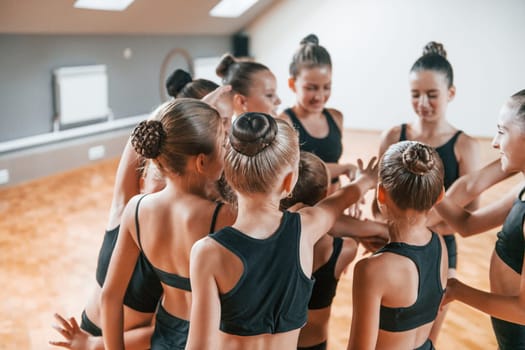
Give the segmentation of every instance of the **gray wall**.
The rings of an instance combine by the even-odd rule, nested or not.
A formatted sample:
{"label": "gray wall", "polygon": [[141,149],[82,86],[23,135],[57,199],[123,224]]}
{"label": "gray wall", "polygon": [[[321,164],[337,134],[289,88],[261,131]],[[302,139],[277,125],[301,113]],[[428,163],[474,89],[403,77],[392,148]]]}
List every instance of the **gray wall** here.
{"label": "gray wall", "polygon": [[[54,112],[52,82],[52,71],[58,67],[97,64],[106,64],[108,74],[109,104],[116,118],[138,115],[150,112],[160,101],[159,82],[161,64],[167,54],[174,48],[185,48],[193,58],[219,56],[230,49],[230,36],[170,36],[94,35],[8,35],[2,34],[0,38],[0,142],[50,132],[53,128],[52,124]],[[188,68],[182,58],[176,57],[170,65],[168,71],[176,67]],[[127,48],[132,49],[132,57],[126,60],[122,53]]]}

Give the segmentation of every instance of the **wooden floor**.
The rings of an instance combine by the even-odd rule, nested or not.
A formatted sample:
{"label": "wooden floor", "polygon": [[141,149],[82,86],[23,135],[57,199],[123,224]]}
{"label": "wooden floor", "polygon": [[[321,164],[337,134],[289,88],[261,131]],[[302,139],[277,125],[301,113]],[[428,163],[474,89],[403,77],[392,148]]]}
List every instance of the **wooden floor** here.
{"label": "wooden floor", "polygon": [[[0,349],[48,349],[47,340],[60,338],[50,326],[53,322],[53,313],[57,311],[68,316],[79,316],[93,283],[97,255],[102,239],[110,203],[115,172],[118,160],[110,160],[80,169],[42,179],[0,191]],[[488,316],[455,302],[450,309],[437,345],[437,349],[496,349]],[[459,254],[458,276],[474,286],[488,290],[488,266],[495,239],[495,230],[466,239],[458,238]],[[329,349],[336,350],[345,348],[351,320],[351,297],[352,269],[350,268],[340,283],[333,309]],[[344,135],[345,145],[344,160],[353,162],[358,157],[368,158],[377,152],[379,134],[375,132],[347,130]],[[482,197],[482,203],[486,203],[508,189],[520,179],[512,179],[492,189]],[[490,140],[480,140],[485,162],[497,158],[496,153],[490,149]]]}

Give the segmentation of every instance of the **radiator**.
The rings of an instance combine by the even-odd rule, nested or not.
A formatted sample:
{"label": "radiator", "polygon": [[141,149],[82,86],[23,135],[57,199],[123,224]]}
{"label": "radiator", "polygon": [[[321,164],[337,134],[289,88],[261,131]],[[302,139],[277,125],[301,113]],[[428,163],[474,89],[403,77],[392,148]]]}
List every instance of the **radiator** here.
{"label": "radiator", "polygon": [[89,66],[64,67],[53,70],[54,82],[54,93],[56,114],[55,121],[55,129],[67,128],[69,126],[84,125],[94,121],[98,121],[110,117],[110,110],[108,106],[108,82],[105,65],[93,65]]}

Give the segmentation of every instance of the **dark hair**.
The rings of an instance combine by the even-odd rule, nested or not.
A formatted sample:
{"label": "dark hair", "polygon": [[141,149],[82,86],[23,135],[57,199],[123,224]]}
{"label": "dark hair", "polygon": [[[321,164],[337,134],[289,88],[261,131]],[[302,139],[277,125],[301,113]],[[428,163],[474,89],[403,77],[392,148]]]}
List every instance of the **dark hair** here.
{"label": "dark hair", "polygon": [[431,147],[425,144],[415,141],[400,141],[390,146],[381,159],[379,167],[379,179],[382,185],[387,192],[394,203],[400,210],[413,209],[419,211],[428,211],[436,202],[443,189],[443,183],[444,174],[443,165],[441,159],[435,150]]}
{"label": "dark hair", "polygon": [[245,193],[252,193],[256,192],[263,193],[269,191],[275,183],[276,176],[288,165],[296,166],[297,159],[299,155],[299,143],[297,133],[293,127],[283,120],[275,119],[269,115],[263,113],[247,112],[237,118],[231,128],[230,138],[231,146],[226,156],[224,171],[228,183],[237,191]]}
{"label": "dark hair", "polygon": [[328,176],[326,164],[317,156],[311,152],[301,151],[300,155],[298,177],[297,182],[290,196],[281,200],[280,207],[283,210],[287,209],[297,203],[302,203],[311,206],[313,206],[327,195],[328,185]]}
{"label": "dark hair", "polygon": [[300,41],[300,46],[294,54],[289,68],[290,76],[296,78],[302,68],[310,68],[322,66],[327,66],[332,67],[331,57],[327,50],[323,46],[319,45],[319,38],[314,34],[310,34]]}
{"label": "dark hair", "polygon": [[448,88],[453,87],[453,71],[452,67],[450,63],[447,59],[447,54],[442,44],[432,41],[425,45],[422,56],[412,65],[410,72],[418,72],[424,70],[430,70],[435,71],[441,73],[445,76]]}
{"label": "dark hair", "polygon": [[189,156],[201,154],[210,155],[216,151],[218,134],[222,134],[222,123],[217,111],[207,104],[198,100],[189,98],[181,98],[166,102],[157,108],[152,119],[140,122],[133,131],[131,137],[131,143],[137,153],[145,158],[154,159],[160,171],[164,174],[166,170],[179,174],[183,174]]}
{"label": "dark hair", "polygon": [[516,108],[516,116],[515,116],[521,124],[522,128],[521,127],[522,131],[525,131],[525,89],[522,90],[512,95],[510,101],[509,100],[510,105],[512,108]]}
{"label": "dark hair", "polygon": [[168,78],[166,81],[166,88],[169,95],[175,98],[179,98],[184,97],[200,99],[214,90],[220,86],[212,81],[205,79],[199,79],[193,80],[189,73],[181,69],[176,69]]}
{"label": "dark hair", "polygon": [[248,60],[240,60],[235,58],[230,54],[225,54],[222,58],[216,69],[216,74],[222,78],[222,83],[225,85],[231,85],[233,91],[245,96],[249,96],[249,90],[252,83],[253,75],[261,71],[270,71],[268,67],[260,63]]}

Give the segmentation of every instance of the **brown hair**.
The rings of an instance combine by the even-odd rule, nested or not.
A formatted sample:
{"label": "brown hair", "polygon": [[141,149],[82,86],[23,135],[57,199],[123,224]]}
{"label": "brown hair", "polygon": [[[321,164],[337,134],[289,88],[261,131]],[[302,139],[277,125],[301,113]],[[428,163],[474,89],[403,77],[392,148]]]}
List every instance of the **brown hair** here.
{"label": "brown hair", "polygon": [[298,178],[297,182],[290,196],[281,200],[280,205],[281,209],[287,209],[297,203],[302,203],[311,206],[313,206],[327,195],[328,185],[328,171],[326,165],[319,157],[312,153],[301,150],[300,154]]}
{"label": "brown hair", "polygon": [[300,46],[293,56],[289,69],[290,77],[296,78],[301,69],[325,66],[332,68],[332,64],[330,55],[326,49],[323,46],[319,45],[319,38],[314,34],[310,34],[301,40]]}
{"label": "brown hair", "polygon": [[166,170],[183,175],[188,157],[200,154],[210,155],[214,153],[218,144],[218,137],[223,134],[222,123],[216,110],[207,104],[195,99],[181,98],[163,103],[153,114],[153,118],[139,123],[132,133],[131,138],[132,145],[137,153],[146,158],[155,160],[160,171],[164,174]]}
{"label": "brown hair", "polygon": [[230,137],[231,146],[226,157],[224,170],[227,181],[235,190],[244,193],[262,193],[267,192],[274,186],[276,175],[283,171],[286,165],[295,166],[299,155],[299,142],[297,133],[293,127],[283,120],[275,119],[269,115],[262,113],[248,112],[239,116],[232,126]]}
{"label": "brown hair", "polygon": [[253,80],[253,75],[262,71],[270,71],[268,67],[260,63],[248,60],[239,60],[235,58],[230,54],[225,54],[222,58],[216,69],[216,74],[222,78],[222,83],[226,85],[231,85],[233,91],[245,96],[249,96],[249,90]]}
{"label": "brown hair", "polygon": [[444,173],[442,161],[436,151],[431,147],[425,144],[415,141],[401,141],[390,146],[384,154],[380,162],[379,169],[379,180],[397,207],[402,210],[411,209],[419,211],[426,211],[432,208],[439,197],[443,189],[443,181]]}
{"label": "brown hair", "polygon": [[452,67],[450,63],[447,59],[447,53],[444,48],[443,44],[437,42],[431,41],[424,46],[422,56],[412,65],[410,72],[417,72],[425,70],[429,70],[437,72],[443,74],[445,78],[447,83],[447,87],[450,88],[453,84],[453,71]]}
{"label": "brown hair", "polygon": [[512,95],[508,103],[510,107],[516,110],[516,114],[515,117],[519,123],[521,128],[521,132],[525,133],[525,89],[522,90]]}

